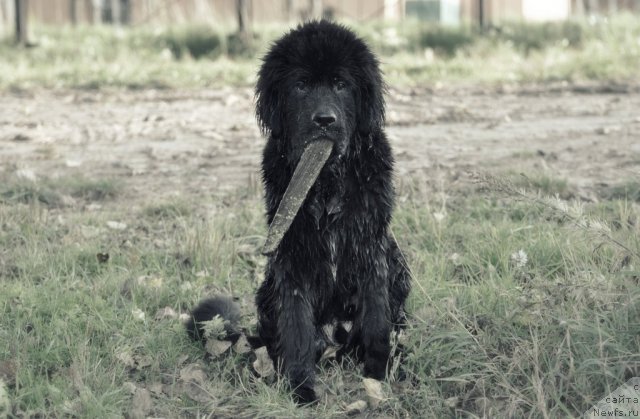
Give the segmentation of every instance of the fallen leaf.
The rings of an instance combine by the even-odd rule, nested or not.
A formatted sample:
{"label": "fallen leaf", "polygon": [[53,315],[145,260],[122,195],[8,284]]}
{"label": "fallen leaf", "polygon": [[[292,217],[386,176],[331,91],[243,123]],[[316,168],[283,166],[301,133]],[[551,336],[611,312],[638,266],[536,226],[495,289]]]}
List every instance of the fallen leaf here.
{"label": "fallen leaf", "polygon": [[245,354],[251,351],[251,347],[248,342],[246,337],[243,333],[238,340],[233,346],[233,349],[236,353],[241,354]]}
{"label": "fallen leaf", "polygon": [[233,344],[229,341],[220,340],[212,339],[208,339],[205,345],[206,352],[215,357],[219,356],[226,352]]}
{"label": "fallen leaf", "polygon": [[149,366],[152,365],[153,360],[151,356],[147,355],[142,355],[144,356],[134,356],[135,365],[137,369],[141,369]]}
{"label": "fallen leaf", "polygon": [[133,316],[136,320],[144,321],[145,319],[145,313],[140,309],[136,309],[138,308],[134,309],[131,312]]}
{"label": "fallen leaf", "polygon": [[1,362],[0,363],[0,381],[4,381],[8,386],[12,386],[15,382],[16,374],[17,370],[16,363],[11,360],[6,360]]}
{"label": "fallen leaf", "polygon": [[134,369],[136,364],[136,363],[133,357],[129,352],[125,351],[116,354],[116,358],[126,366],[129,368]]}
{"label": "fallen leaf", "polygon": [[336,355],[340,347],[336,346],[328,346],[325,350],[320,360],[323,361],[336,358]]}
{"label": "fallen leaf", "polygon": [[106,224],[108,228],[115,230],[124,230],[127,228],[127,224],[121,222],[115,221],[107,221]]}
{"label": "fallen leaf", "polygon": [[3,380],[0,379],[0,418],[7,418],[11,411],[11,407],[7,387]]}
{"label": "fallen leaf", "polygon": [[451,397],[444,400],[445,407],[446,406],[450,408],[454,408],[457,407],[459,401],[458,397]]}
{"label": "fallen leaf", "polygon": [[271,377],[275,374],[275,370],[272,361],[267,352],[266,345],[255,350],[256,359],[253,364],[253,367],[259,376],[265,378]]}
{"label": "fallen leaf", "polygon": [[170,307],[165,307],[163,308],[158,310],[154,316],[155,320],[174,319],[178,317],[177,313]]}
{"label": "fallen leaf", "polygon": [[181,369],[179,374],[181,382],[180,390],[193,400],[203,403],[209,403],[212,399],[211,394],[204,388],[206,381],[206,375],[200,364],[190,364]]}
{"label": "fallen leaf", "polygon": [[346,406],[345,411],[346,415],[352,415],[356,414],[361,413],[367,408],[367,402],[363,400],[358,400]]}
{"label": "fallen leaf", "polygon": [[137,388],[133,396],[132,403],[132,408],[130,416],[135,419],[140,418],[146,418],[150,412],[152,408],[152,403],[151,396],[148,390],[141,388]]}
{"label": "fallen leaf", "polygon": [[137,387],[133,382],[128,382],[128,381],[123,383],[123,386],[126,391],[131,394],[135,394]]}
{"label": "fallen leaf", "polygon": [[161,395],[163,392],[163,384],[159,382],[155,383],[153,383],[148,386],[150,392],[156,395]]}
{"label": "fallen leaf", "polygon": [[363,384],[364,388],[369,400],[370,405],[375,409],[380,403],[385,398],[382,390],[382,386],[380,381],[370,378],[363,379]]}
{"label": "fallen leaf", "polygon": [[195,364],[190,364],[181,369],[179,375],[181,381],[189,383],[196,383],[201,385],[205,383],[206,379],[206,375],[201,365],[194,363]]}

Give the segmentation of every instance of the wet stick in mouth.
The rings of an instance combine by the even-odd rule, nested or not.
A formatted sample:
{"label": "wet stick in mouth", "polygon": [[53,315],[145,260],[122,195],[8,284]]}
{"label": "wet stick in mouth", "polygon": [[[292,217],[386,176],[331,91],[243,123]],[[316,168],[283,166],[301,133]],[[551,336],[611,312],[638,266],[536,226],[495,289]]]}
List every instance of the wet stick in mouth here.
{"label": "wet stick in mouth", "polygon": [[332,150],[333,144],[330,140],[324,139],[320,139],[310,143],[305,149],[289,183],[270,226],[267,238],[262,251],[263,255],[271,255],[278,247],[281,241],[302,205],[311,187],[315,182],[321,170],[330,156]]}

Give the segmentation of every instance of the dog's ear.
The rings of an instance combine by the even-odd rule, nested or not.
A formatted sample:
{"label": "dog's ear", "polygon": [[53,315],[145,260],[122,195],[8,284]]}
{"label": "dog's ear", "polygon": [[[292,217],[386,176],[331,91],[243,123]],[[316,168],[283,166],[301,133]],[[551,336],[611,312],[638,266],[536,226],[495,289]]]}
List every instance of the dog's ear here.
{"label": "dog's ear", "polygon": [[274,86],[278,85],[273,79],[273,75],[269,68],[268,69],[265,63],[259,72],[255,90],[256,104],[256,116],[261,129],[264,134],[271,135],[276,137],[280,136],[283,128],[282,119],[282,101],[280,97],[280,93]]}
{"label": "dog's ear", "polygon": [[381,129],[384,125],[385,120],[384,83],[377,63],[374,58],[372,61],[362,66],[360,78],[358,82],[359,87],[358,98],[358,110],[357,119],[358,131],[362,134],[366,135]]}

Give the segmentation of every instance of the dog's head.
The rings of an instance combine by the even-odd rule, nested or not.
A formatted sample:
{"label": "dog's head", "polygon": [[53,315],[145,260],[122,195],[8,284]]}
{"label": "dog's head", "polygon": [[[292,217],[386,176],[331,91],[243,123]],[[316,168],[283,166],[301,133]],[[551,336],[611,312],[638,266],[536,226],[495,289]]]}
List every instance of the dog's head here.
{"label": "dog's head", "polygon": [[256,89],[256,114],[263,132],[280,142],[290,161],[296,162],[307,143],[322,137],[327,138],[334,142],[334,153],[338,155],[344,154],[356,132],[366,135],[382,127],[384,120],[383,84],[377,60],[365,43],[347,28],[327,21],[318,21],[304,24],[291,31],[275,42],[264,58],[258,77]]}

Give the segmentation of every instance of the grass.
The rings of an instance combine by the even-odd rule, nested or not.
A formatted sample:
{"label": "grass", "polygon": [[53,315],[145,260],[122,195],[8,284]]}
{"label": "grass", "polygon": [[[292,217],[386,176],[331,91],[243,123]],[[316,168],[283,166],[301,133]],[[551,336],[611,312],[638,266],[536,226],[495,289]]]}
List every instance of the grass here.
{"label": "grass", "polygon": [[[388,81],[395,85],[421,86],[449,82],[458,83],[479,82],[487,84],[522,82],[564,81],[575,82],[594,80],[637,82],[636,68],[640,67],[640,20],[632,16],[622,16],[609,20],[537,24],[507,23],[480,34],[468,28],[447,28],[409,21],[398,24],[376,22],[367,24],[351,23],[352,27],[368,41],[380,56]],[[282,26],[271,25],[257,27],[250,46],[242,47],[233,33],[225,29],[202,26],[163,28],[141,27],[122,29],[106,27],[44,27],[35,25],[33,31],[34,48],[17,48],[8,38],[0,42],[0,89],[65,88],[196,88],[226,86],[248,86],[254,83],[260,57],[271,42],[287,29]]]}
{"label": "grass", "polygon": [[[243,325],[252,329],[255,317],[251,296],[261,280],[265,259],[258,253],[265,236],[261,198],[255,187],[233,193],[223,201],[196,195],[134,206],[126,183],[110,180],[41,179],[26,187],[24,181],[5,175],[0,210],[0,376],[0,408],[3,391],[8,393],[13,416],[115,416],[198,417],[206,415],[253,417],[330,417],[343,415],[346,404],[364,398],[359,367],[324,365],[320,374],[321,386],[328,396],[319,406],[299,410],[292,402],[282,382],[264,382],[251,377],[248,356],[231,353],[205,363],[203,348],[189,341],[178,318],[158,315],[167,307],[182,314],[201,297],[219,292],[237,296],[244,310]],[[387,399],[366,415],[382,417],[575,417],[631,377],[640,375],[640,291],[638,287],[640,243],[637,224],[619,220],[638,220],[638,206],[618,194],[591,206],[545,196],[563,185],[545,181],[536,182],[538,191],[520,195],[521,185],[507,178],[488,181],[484,188],[427,195],[419,184],[402,185],[393,228],[412,268],[415,281],[408,305],[412,318],[406,334],[408,381],[383,384]],[[63,206],[40,196],[76,196],[75,201]],[[88,202],[109,203],[98,210],[86,211]],[[109,228],[109,220],[126,224],[126,228]]]}

